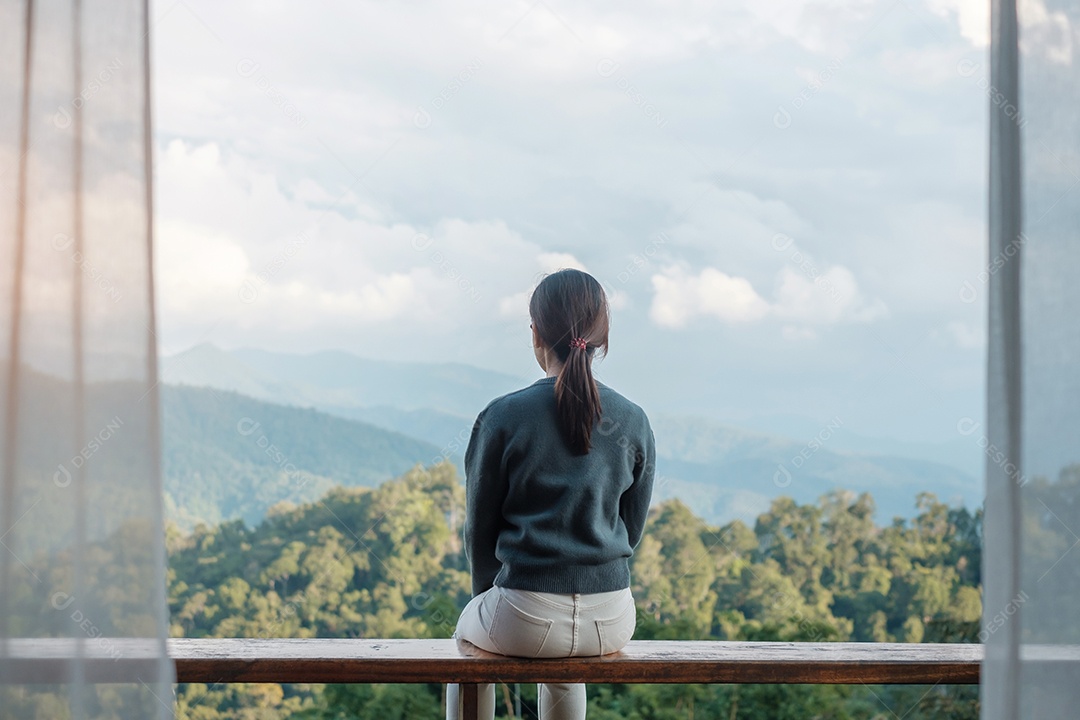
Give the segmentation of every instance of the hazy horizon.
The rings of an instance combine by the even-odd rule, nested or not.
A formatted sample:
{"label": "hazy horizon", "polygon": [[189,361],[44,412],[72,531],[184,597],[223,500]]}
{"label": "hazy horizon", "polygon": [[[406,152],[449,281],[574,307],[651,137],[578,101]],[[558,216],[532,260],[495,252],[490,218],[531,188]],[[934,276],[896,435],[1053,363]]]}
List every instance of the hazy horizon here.
{"label": "hazy horizon", "polygon": [[[229,349],[210,343],[203,343],[172,355],[161,356],[160,380],[165,384],[220,388],[283,405],[303,405],[322,409],[344,417],[354,417],[353,412],[362,407],[374,410],[385,407],[452,413],[468,424],[490,399],[525,386],[542,376],[538,367],[534,377],[510,374],[456,361],[429,360],[391,361],[371,358],[344,350],[278,352],[249,347]],[[681,413],[653,404],[645,408],[655,420],[700,420],[707,427],[724,427],[741,435],[797,442],[811,455],[822,449],[865,456],[897,456],[940,463],[965,472],[975,482],[982,477],[983,450],[968,426],[962,435],[937,442],[920,443],[867,434],[847,425],[838,415],[820,423],[812,417],[790,413],[737,418],[713,412]],[[475,371],[463,376],[439,371],[447,366]],[[458,398],[453,408],[439,406],[448,394]],[[445,437],[428,437],[429,442],[455,441],[449,432]],[[353,359],[361,361],[368,369],[349,370]],[[452,379],[435,387],[430,385],[441,375]],[[422,386],[400,385],[407,376]],[[303,358],[304,362],[287,361],[283,358]],[[641,400],[630,390],[628,397],[636,401]],[[415,369],[402,374],[402,366]],[[608,382],[600,372],[597,379]]]}

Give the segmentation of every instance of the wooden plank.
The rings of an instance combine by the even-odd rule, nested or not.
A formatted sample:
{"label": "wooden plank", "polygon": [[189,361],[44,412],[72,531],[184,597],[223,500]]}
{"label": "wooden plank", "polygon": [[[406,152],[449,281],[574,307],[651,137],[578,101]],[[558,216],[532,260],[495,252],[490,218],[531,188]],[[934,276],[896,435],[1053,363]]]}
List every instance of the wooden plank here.
{"label": "wooden plank", "polygon": [[[178,682],[366,683],[371,682],[423,683],[534,682],[655,683],[953,684],[977,684],[984,647],[976,644],[811,643],[696,641],[632,641],[622,652],[602,657],[541,660],[513,658],[487,653],[467,643],[451,640],[279,639],[169,639],[169,655],[175,660]],[[71,640],[9,640],[6,659],[0,654],[0,676],[16,682],[51,677],[69,665],[73,646]],[[125,673],[147,665],[136,651],[147,648],[118,641],[105,648],[96,643],[86,644],[86,655],[95,660],[87,669],[90,681],[125,680]]]}
{"label": "wooden plank", "polygon": [[161,640],[152,638],[100,638],[30,638],[0,639],[0,683],[62,683],[72,681],[76,657],[80,659],[86,682],[155,683],[169,669],[167,660],[162,660],[163,644]]}
{"label": "wooden plank", "polygon": [[179,681],[220,682],[558,682],[620,683],[798,683],[825,684],[887,683],[892,684],[977,683],[982,655],[981,645],[845,643],[786,643],[633,641],[622,652],[603,657],[541,660],[510,658],[488,653],[469,644],[450,640],[259,640],[178,639],[170,641],[170,652],[176,661]]}

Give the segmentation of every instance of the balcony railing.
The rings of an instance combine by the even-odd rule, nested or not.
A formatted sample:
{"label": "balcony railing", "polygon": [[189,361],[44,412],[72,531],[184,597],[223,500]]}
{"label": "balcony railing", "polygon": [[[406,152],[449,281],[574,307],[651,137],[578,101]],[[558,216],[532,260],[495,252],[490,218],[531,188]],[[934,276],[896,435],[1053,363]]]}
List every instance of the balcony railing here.
{"label": "balcony railing", "polygon": [[[633,641],[621,652],[601,657],[533,660],[494,655],[456,640],[289,639],[172,639],[167,642],[178,682],[230,683],[462,683],[465,718],[476,718],[477,683],[520,682],[789,684],[978,684],[983,656],[982,644],[810,643],[707,641]],[[57,682],[65,680],[76,650],[73,639],[19,639],[8,641],[6,657],[0,654],[0,675],[16,682]],[[91,683],[130,680],[134,671],[157,656],[155,642],[126,639],[110,643],[97,639],[83,644],[85,678]]]}

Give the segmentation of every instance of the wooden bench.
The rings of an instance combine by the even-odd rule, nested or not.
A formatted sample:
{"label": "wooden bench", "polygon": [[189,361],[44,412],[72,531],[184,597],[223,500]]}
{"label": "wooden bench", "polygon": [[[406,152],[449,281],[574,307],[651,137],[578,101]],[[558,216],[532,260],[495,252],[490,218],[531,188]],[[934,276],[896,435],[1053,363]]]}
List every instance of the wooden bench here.
{"label": "wooden bench", "polygon": [[930,644],[631,641],[622,652],[600,657],[540,660],[515,658],[491,654],[462,641],[448,640],[256,639],[170,639],[170,655],[175,659],[178,682],[420,683],[543,682],[627,683],[771,683],[842,684],[872,683],[893,684],[978,684],[983,647],[975,644]]}
{"label": "wooden bench", "polygon": [[[467,719],[475,717],[478,683],[507,682],[815,684],[978,684],[983,653],[982,644],[813,643],[697,641],[633,641],[621,652],[601,657],[540,660],[513,658],[490,654],[462,641],[448,640],[293,639],[169,639],[167,649],[175,664],[177,681],[207,683],[461,683]],[[10,641],[6,658],[0,658],[4,677],[25,682],[62,677],[73,656],[73,641],[63,639]],[[91,662],[87,666],[86,679],[96,682],[130,679],[138,663],[149,663],[155,654],[153,642],[120,640],[110,644],[92,640],[83,647]]]}

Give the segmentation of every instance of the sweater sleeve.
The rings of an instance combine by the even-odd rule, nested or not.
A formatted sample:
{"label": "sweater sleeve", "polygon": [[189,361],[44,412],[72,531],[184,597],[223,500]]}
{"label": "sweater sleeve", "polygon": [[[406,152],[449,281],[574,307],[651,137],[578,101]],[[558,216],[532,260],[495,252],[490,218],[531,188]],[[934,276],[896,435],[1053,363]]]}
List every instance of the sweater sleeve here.
{"label": "sweater sleeve", "polygon": [[620,515],[626,527],[631,548],[636,548],[641,540],[651,500],[655,471],[655,440],[651,426],[646,418],[645,425],[645,433],[639,453],[635,459],[633,484],[620,497]]}
{"label": "sweater sleeve", "polygon": [[491,588],[502,566],[495,553],[497,541],[502,524],[502,507],[506,494],[507,481],[502,468],[502,438],[486,417],[487,408],[476,419],[465,455],[464,464],[466,479],[466,515],[464,525],[464,550],[470,566],[473,596],[477,595]]}

